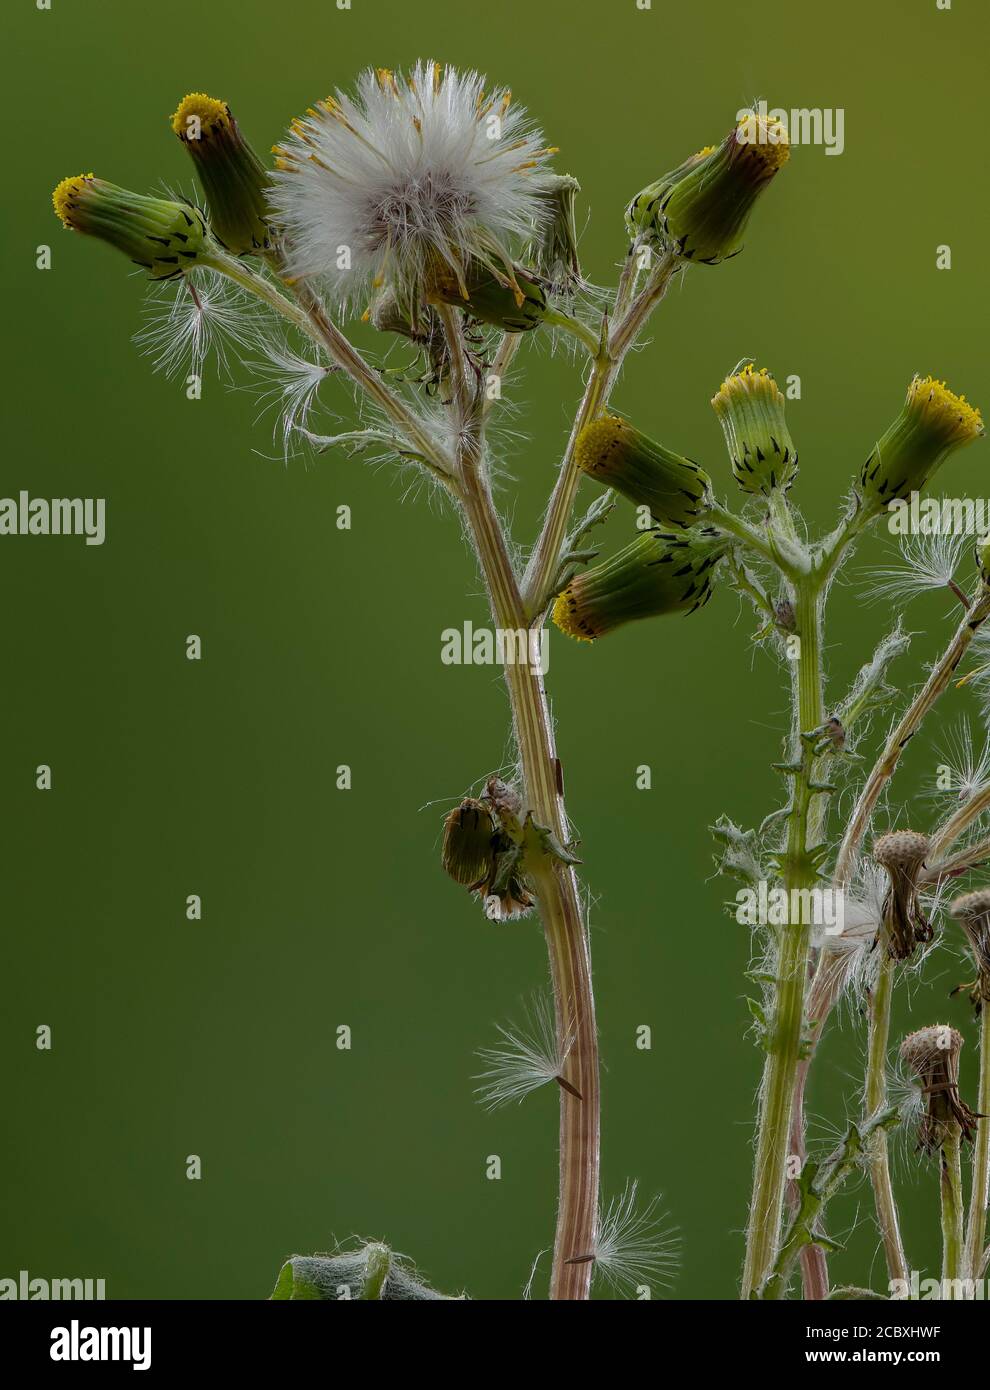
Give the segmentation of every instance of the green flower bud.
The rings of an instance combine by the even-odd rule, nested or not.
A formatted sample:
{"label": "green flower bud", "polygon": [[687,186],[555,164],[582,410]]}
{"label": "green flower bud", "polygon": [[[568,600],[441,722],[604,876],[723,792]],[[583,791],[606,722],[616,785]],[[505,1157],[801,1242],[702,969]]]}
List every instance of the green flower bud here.
{"label": "green flower bud", "polygon": [[632,240],[642,237],[653,240],[657,234],[657,216],[660,205],[671,192],[675,184],[679,182],[691,171],[706,160],[715,150],[716,146],[706,146],[676,168],[649,185],[631,201],[627,209],[625,218],[627,231]]}
{"label": "green flower bud", "polygon": [[863,466],[860,479],[864,504],[870,512],[878,512],[895,499],[902,499],[921,491],[952,452],[985,434],[980,411],[935,379],[916,375],[911,382],[901,414],[880,439]]}
{"label": "green flower bud", "polygon": [[552,618],[561,631],[577,639],[591,641],[632,620],[673,613],[691,613],[708,602],[712,591],[712,578],[719,561],[729,548],[731,543],[712,527],[697,527],[685,532],[671,533],[655,530],[643,534],[610,559],[576,576],[556,598]]}
{"label": "green flower bud", "polygon": [[577,247],[576,200],[581,185],[570,175],[548,175],[538,191],[538,195],[545,208],[546,217],[544,223],[528,249],[527,262],[560,293],[572,292],[581,284],[582,279]]}
{"label": "green flower bud", "polygon": [[143,196],[99,179],[91,173],[63,179],[53,192],[53,208],[65,227],[107,241],[148,272],[150,279],[164,279],[178,274],[197,262],[209,248],[210,238],[202,214],[191,204]]}
{"label": "green flower bud", "polygon": [[512,280],[476,262],[463,284],[450,270],[434,275],[431,286],[431,297],[462,309],[475,318],[508,332],[520,333],[533,330],[546,320],[548,309],[546,295],[541,286],[518,269],[514,270]]}
{"label": "green flower bud", "polygon": [[647,234],[684,260],[713,265],[741,252],[746,224],[756,200],[790,156],[786,130],[779,121],[752,112],[740,120],[719,146],[701,151],[634,199],[626,216],[631,233]]}
{"label": "green flower bud", "polygon": [[227,104],[201,93],[193,93],[185,96],[171,119],[172,129],[191,155],[208,206],[211,230],[226,249],[236,255],[269,249],[271,242],[266,194],[267,173],[259,158],[243,136]]}
{"label": "green flower bud", "polygon": [[726,378],[711,402],[721,424],[732,464],[732,471],[740,488],[745,492],[765,495],[775,488],[787,488],[797,474],[798,455],[785,420],[785,399],[767,369],[757,370],[751,363]]}
{"label": "green flower bud", "polygon": [[445,821],[442,849],[442,866],[452,879],[471,890],[477,890],[488,881],[493,871],[495,862],[496,826],[491,811],[485,802],[472,798],[466,798],[450,812]]}
{"label": "green flower bud", "polygon": [[579,435],[575,447],[575,461],[582,470],[597,481],[617,490],[636,504],[648,506],[656,522],[666,529],[687,528],[696,524],[704,512],[710,492],[711,479],[699,465],[666,449],[615,415],[605,415],[586,426]]}

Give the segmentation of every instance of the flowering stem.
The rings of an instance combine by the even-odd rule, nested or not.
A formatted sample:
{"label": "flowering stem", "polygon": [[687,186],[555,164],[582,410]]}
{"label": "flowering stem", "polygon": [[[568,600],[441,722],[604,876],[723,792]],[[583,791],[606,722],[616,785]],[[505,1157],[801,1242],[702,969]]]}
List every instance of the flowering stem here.
{"label": "flowering stem", "polygon": [[984,1003],[981,1012],[979,1092],[977,1106],[978,1119],[972,1167],[970,1203],[966,1236],[966,1276],[974,1280],[980,1277],[986,1228],[987,1209],[990,1192],[990,1005]]}
{"label": "flowering stem", "polygon": [[[599,1172],[599,1062],[590,955],[577,882],[573,868],[547,859],[531,875],[547,945],[554,996],[558,1049],[566,1059],[560,1095],[559,1203],[550,1294],[556,1300],[581,1300],[589,1298],[597,1229]],[[483,443],[477,417],[461,431],[457,458],[459,493],[466,523],[477,551],[496,625],[511,630],[527,629],[529,625],[500,520],[495,509],[483,467]],[[540,672],[529,664],[509,661],[504,668],[523,778],[525,802],[538,824],[550,828],[562,845],[569,837],[550,716]],[[461,358],[459,327],[453,313],[442,316],[452,360]]]}
{"label": "flowering stem", "polygon": [[940,1156],[941,1221],[943,1241],[942,1296],[951,1300],[960,1295],[952,1283],[963,1276],[964,1243],[963,1238],[963,1211],[961,1165],[961,1132],[958,1125],[953,1122],[948,1125]]}
{"label": "flowering stem", "polygon": [[632,301],[621,320],[596,348],[583,397],[574,421],[562,464],[548,505],[543,524],[523,580],[523,591],[529,616],[535,619],[557,572],[581,475],[575,456],[575,445],[582,430],[605,406],[625,356],[656,305],[663,297],[678,266],[676,257],[665,255],[657,261],[644,288]]}
{"label": "flowering stem", "polygon": [[[802,1050],[810,934],[808,925],[798,920],[780,928],[774,1012],[767,1041],[767,1056],[761,1088],[753,1187],[741,1297],[755,1297],[772,1269],[778,1253],[796,1073]],[[809,818],[816,792],[813,786],[816,761],[804,737],[823,723],[821,656],[821,593],[815,576],[806,576],[794,585],[795,624],[802,643],[794,679],[794,712],[791,742],[793,784],[785,850],[781,861],[783,884],[790,902],[795,900],[793,890],[811,889],[818,878],[809,856]]]}
{"label": "flowering stem", "polygon": [[889,738],[883,752],[864,785],[845,833],[836,863],[835,878],[837,885],[843,886],[849,882],[855,870],[861,843],[869,827],[875,807],[885,787],[893,775],[905,746],[918,730],[926,715],[949,685],[975,634],[990,615],[990,587],[984,585],[982,591],[964,617],[941,659],[933,669],[927,681]]}
{"label": "flowering stem", "polygon": [[[878,947],[882,954],[877,982],[869,1001],[868,1053],[864,1096],[866,1120],[871,1119],[887,1105],[887,1080],[886,1067],[894,973],[894,962],[882,941]],[[891,1178],[886,1130],[880,1129],[874,1134],[869,1156],[869,1168],[874,1195],[878,1223],[883,1243],[890,1280],[909,1280],[910,1272],[903,1246],[896,1203]]]}

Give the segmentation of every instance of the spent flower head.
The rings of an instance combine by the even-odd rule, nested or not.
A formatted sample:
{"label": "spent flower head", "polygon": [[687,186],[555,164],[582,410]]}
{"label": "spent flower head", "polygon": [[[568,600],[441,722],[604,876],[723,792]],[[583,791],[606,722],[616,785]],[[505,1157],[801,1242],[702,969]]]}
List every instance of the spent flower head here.
{"label": "spent flower head", "polygon": [[918,832],[903,830],[888,833],[880,837],[873,846],[873,860],[888,872],[889,884],[882,911],[884,944],[892,959],[904,960],[912,955],[917,945],[930,941],[934,932],[922,908],[918,888],[918,880],[930,847],[930,838]]}
{"label": "spent flower head", "polygon": [[958,1128],[964,1139],[973,1140],[978,1117],[961,1099],[959,1093],[959,1065],[963,1039],[960,1033],[947,1024],[926,1027],[909,1034],[901,1044],[900,1057],[906,1067],[916,1079],[927,1102],[919,1134],[919,1147],[930,1153],[941,1148],[953,1128]]}
{"label": "spent flower head", "polygon": [[957,897],[950,906],[950,914],[962,927],[978,973],[976,992],[980,1004],[990,1003],[990,889],[980,889]]}
{"label": "spent flower head", "polygon": [[469,269],[475,261],[511,277],[512,249],[527,240],[547,216],[539,198],[543,173],[552,152],[506,88],[487,89],[482,75],[421,61],[406,75],[371,68],[359,78],[354,96],[337,91],[294,122],[278,154],[272,199],[285,233],[288,268],[292,275],[321,277],[339,301],[352,301],[374,288],[389,286],[415,311],[423,288],[442,272],[452,274],[466,293]]}

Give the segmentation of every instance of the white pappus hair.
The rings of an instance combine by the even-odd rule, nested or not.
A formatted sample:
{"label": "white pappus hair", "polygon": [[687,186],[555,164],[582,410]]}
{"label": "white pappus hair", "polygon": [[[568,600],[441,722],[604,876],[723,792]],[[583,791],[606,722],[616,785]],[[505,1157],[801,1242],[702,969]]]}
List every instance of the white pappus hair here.
{"label": "white pappus hair", "polygon": [[271,199],[285,236],[289,272],[296,277],[319,277],[339,302],[351,302],[370,289],[390,283],[405,304],[418,302],[418,291],[432,270],[444,268],[462,284],[470,261],[478,260],[504,275],[515,241],[529,237],[546,215],[539,196],[550,149],[505,88],[486,90],[484,77],[421,60],[407,76],[372,68],[360,76],[354,96],[337,91],[295,121],[278,154]]}

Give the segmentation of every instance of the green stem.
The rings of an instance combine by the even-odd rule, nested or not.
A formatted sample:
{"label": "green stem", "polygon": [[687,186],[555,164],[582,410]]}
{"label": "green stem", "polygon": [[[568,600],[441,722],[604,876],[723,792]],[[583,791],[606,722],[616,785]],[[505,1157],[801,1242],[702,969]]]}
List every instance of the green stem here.
{"label": "green stem", "polygon": [[[778,1254],[796,1072],[801,1052],[810,941],[809,924],[800,921],[780,928],[775,1004],[761,1089],[752,1197],[742,1287],[743,1299],[757,1294],[772,1268]],[[795,772],[782,868],[783,886],[788,892],[815,887],[817,875],[809,860],[808,821],[815,794],[813,787],[815,762],[801,736],[823,724],[821,653],[821,595],[813,575],[798,580],[794,589],[795,618],[801,644],[794,677],[794,711],[791,744],[792,759],[801,769]]]}
{"label": "green stem", "polygon": [[[868,1051],[864,1099],[866,1119],[874,1116],[887,1105],[887,1073],[886,1068],[894,974],[894,962],[882,940],[877,947],[882,953],[878,979],[869,1001]],[[890,1280],[910,1280],[910,1272],[903,1246],[896,1203],[891,1178],[886,1130],[881,1129],[874,1135],[869,1154],[869,1168],[878,1222],[884,1248]]]}
{"label": "green stem", "polygon": [[568,334],[586,348],[590,358],[594,361],[599,353],[599,338],[591,329],[575,318],[562,312],[548,311],[544,317],[545,324],[555,327]]}
{"label": "green stem", "polygon": [[966,1275],[972,1279],[979,1279],[982,1270],[988,1200],[990,1196],[990,1002],[986,1002],[986,989],[984,989],[984,1001],[981,1011],[980,1059],[979,1090],[977,1108],[979,1116],[973,1156],[970,1203],[966,1239]]}
{"label": "green stem", "polygon": [[990,587],[984,585],[972,608],[965,614],[943,656],[931,672],[927,681],[889,737],[884,749],[862,789],[840,847],[835,870],[835,881],[838,886],[845,886],[851,881],[856,867],[862,841],[869,827],[876,804],[895,771],[905,747],[917,732],[927,714],[949,685],[975,634],[990,615]]}
{"label": "green stem", "polygon": [[[571,1089],[560,1088],[559,1202],[551,1283],[551,1299],[578,1300],[589,1297],[597,1228],[599,1169],[599,1072],[597,1036],[589,947],[574,869],[547,863],[534,876],[534,886],[545,935],[554,993],[558,1044],[568,1049],[565,1077]],[[558,767],[551,723],[540,672],[516,662],[505,667],[515,734],[522,769],[526,803],[539,823],[550,827],[562,844],[570,837],[565,810],[558,788]],[[472,461],[462,471],[463,507],[488,587],[497,624],[508,629],[527,628],[522,599],[515,582],[504,539],[484,478]]]}
{"label": "green stem", "polygon": [[[550,1293],[553,1300],[584,1300],[589,1297],[597,1233],[600,1156],[599,1058],[589,945],[574,869],[546,859],[530,873],[544,930],[554,995],[557,1040],[561,1055],[566,1056],[563,1077],[569,1086],[560,1088],[559,1197]],[[496,625],[507,630],[528,630],[526,610],[508,550],[505,533],[493,503],[483,458],[483,429],[480,402],[471,396],[466,378],[455,370],[455,387],[462,415],[457,456],[458,490],[467,527],[476,549]],[[570,838],[551,723],[541,672],[530,664],[510,661],[505,666],[515,740],[521,765],[526,806],[538,824],[550,829],[562,845]],[[460,327],[451,313],[442,317],[452,363],[461,360]]]}
{"label": "green stem", "polygon": [[756,528],[720,504],[712,502],[709,506],[705,519],[720,530],[737,538],[744,546],[775,566],[781,568],[780,558]]}
{"label": "green stem", "polygon": [[959,1290],[953,1287],[953,1282],[963,1277],[964,1242],[963,1237],[963,1210],[961,1164],[961,1132],[956,1122],[949,1122],[940,1157],[941,1220],[943,1243],[943,1261],[942,1266],[943,1298],[955,1299],[961,1296]]}
{"label": "green stem", "polygon": [[[540,618],[539,608],[557,572],[581,475],[575,456],[575,445],[582,430],[604,408],[625,356],[655,307],[663,297],[678,267],[675,256],[663,256],[657,261],[643,289],[633,300],[603,345],[597,344],[582,400],[574,421],[562,464],[522,584],[526,608],[531,619]],[[629,284],[624,273],[622,286]]]}

